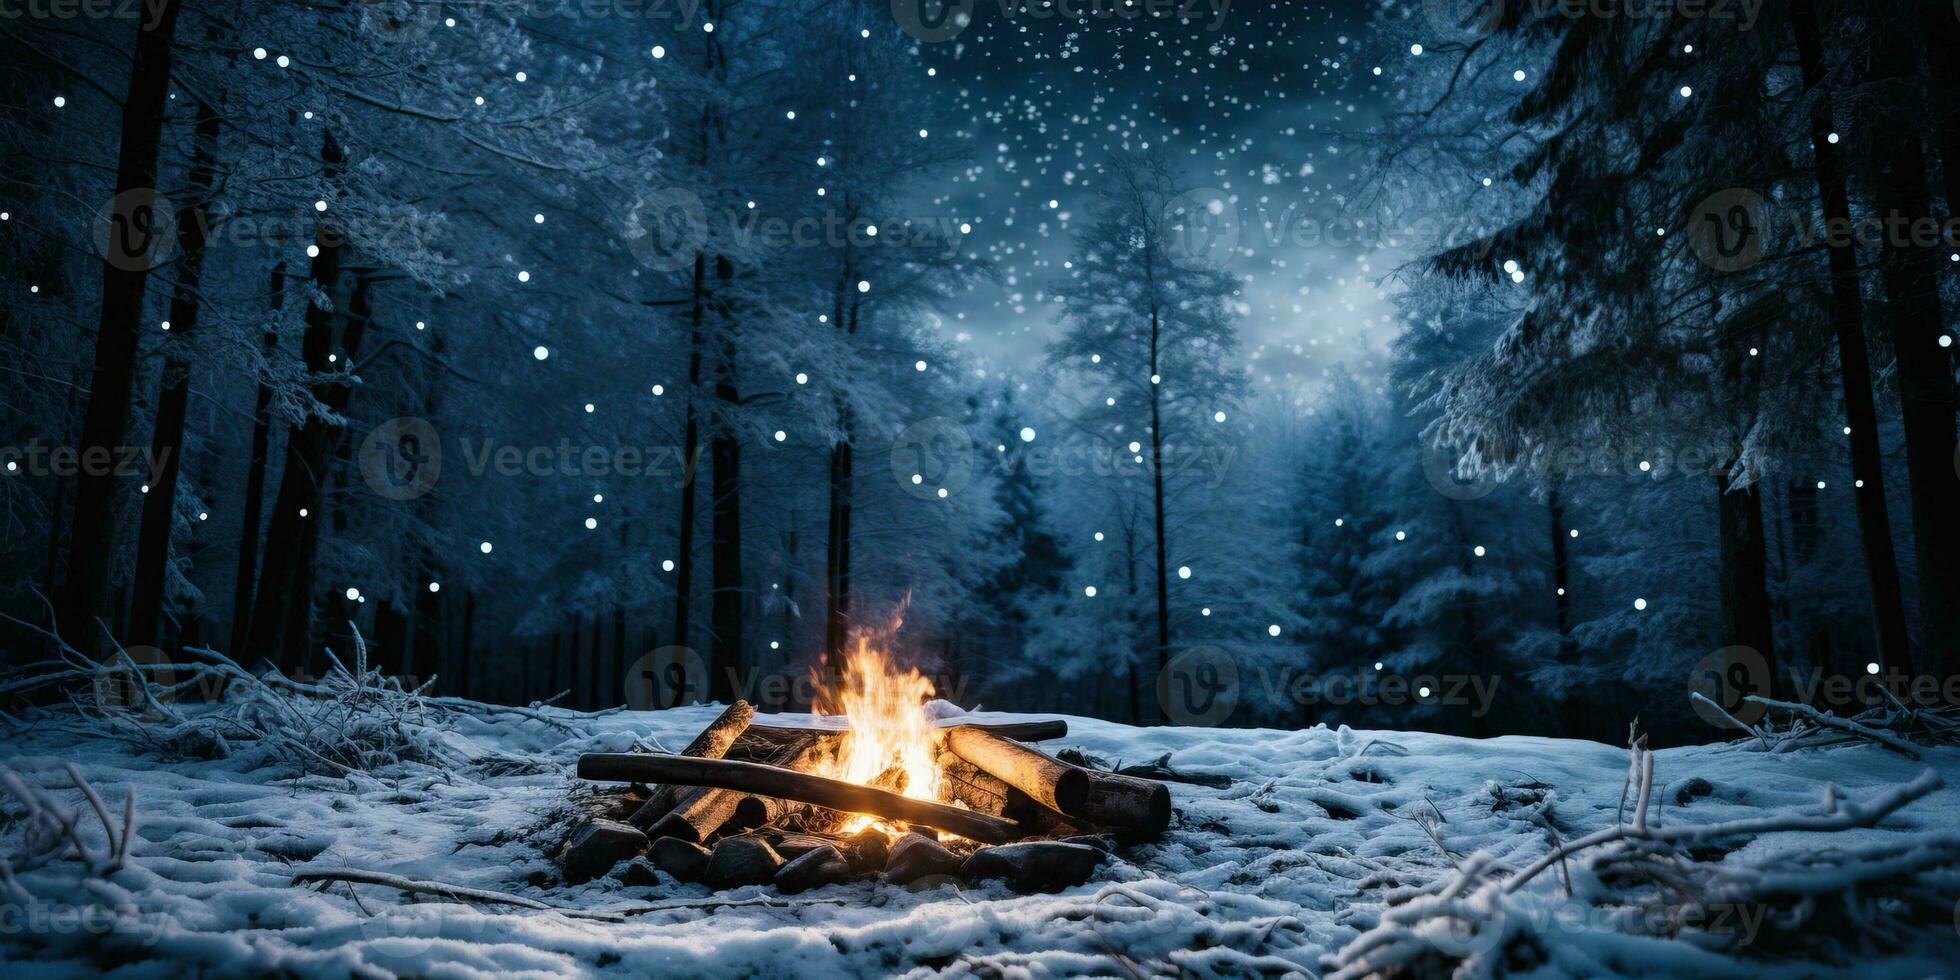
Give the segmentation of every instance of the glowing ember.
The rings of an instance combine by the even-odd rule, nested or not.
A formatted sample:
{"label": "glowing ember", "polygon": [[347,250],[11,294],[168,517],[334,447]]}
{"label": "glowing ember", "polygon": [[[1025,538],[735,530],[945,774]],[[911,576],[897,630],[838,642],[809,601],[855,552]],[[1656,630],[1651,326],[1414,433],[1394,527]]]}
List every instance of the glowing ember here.
{"label": "glowing ember", "polygon": [[[911,798],[938,801],[941,777],[935,758],[934,725],[923,706],[935,693],[931,681],[913,668],[900,669],[880,652],[872,649],[866,639],[859,638],[856,649],[840,667],[837,689],[825,691],[827,706],[848,718],[849,728],[830,776],[850,782],[875,785]],[[843,829],[847,834],[878,823],[874,817],[856,814]]]}

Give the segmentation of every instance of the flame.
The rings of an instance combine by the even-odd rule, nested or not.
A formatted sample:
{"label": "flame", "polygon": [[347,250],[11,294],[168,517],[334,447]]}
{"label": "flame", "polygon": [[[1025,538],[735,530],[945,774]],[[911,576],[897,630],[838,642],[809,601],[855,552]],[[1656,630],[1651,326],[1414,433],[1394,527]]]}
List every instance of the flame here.
{"label": "flame", "polygon": [[[935,758],[934,724],[923,707],[935,694],[933,683],[913,667],[901,668],[859,636],[855,651],[846,657],[838,673],[836,688],[824,691],[826,703],[848,718],[849,727],[829,776],[858,784],[873,784],[911,798],[938,801],[941,788],[941,774]],[[880,823],[875,817],[859,814],[848,821],[843,831],[848,834]]]}

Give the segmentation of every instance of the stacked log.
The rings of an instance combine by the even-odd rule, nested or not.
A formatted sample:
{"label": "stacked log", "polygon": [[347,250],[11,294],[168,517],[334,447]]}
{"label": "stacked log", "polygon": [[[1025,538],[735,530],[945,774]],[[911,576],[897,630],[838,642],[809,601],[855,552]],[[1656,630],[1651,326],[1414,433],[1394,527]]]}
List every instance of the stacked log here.
{"label": "stacked log", "polygon": [[655,839],[670,837],[692,844],[704,844],[714,837],[754,831],[833,833],[851,813],[945,831],[986,844],[1029,836],[1066,837],[1105,829],[1129,837],[1155,836],[1169,826],[1170,802],[1167,787],[1155,781],[1097,771],[1059,760],[1021,742],[1064,737],[1067,723],[1057,721],[996,725],[962,724],[939,728],[937,760],[942,774],[942,799],[957,806],[904,797],[896,770],[865,786],[816,776],[837,753],[845,731],[753,725],[753,707],[738,701],[697,737],[683,754],[593,754],[581,757],[578,772],[583,779],[646,782],[657,787],[631,821]]}
{"label": "stacked log", "polygon": [[[684,750],[683,755],[704,758],[721,758],[747,733],[755,712],[754,707],[744,700],[737,700],[699,734]],[[710,792],[698,787],[670,784],[658,786],[648,800],[632,817],[630,823],[644,831],[678,808],[689,805],[701,813],[724,807],[732,814],[736,800],[711,800],[703,805],[700,800]]]}
{"label": "stacked log", "polygon": [[1069,822],[1111,829],[1133,836],[1155,836],[1167,829],[1172,811],[1168,789],[1163,783],[1074,766],[977,726],[959,726],[945,730],[945,745],[954,753]]}

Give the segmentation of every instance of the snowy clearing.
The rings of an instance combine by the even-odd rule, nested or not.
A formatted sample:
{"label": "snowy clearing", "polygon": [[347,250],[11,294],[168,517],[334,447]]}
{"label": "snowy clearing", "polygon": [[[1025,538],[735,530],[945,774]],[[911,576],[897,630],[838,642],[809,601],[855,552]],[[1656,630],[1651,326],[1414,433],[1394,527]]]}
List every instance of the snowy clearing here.
{"label": "snowy clearing", "polygon": [[[1097,882],[1056,895],[1015,896],[995,886],[915,892],[870,881],[824,888],[789,900],[758,886],[720,894],[736,906],[633,912],[653,904],[710,897],[704,885],[630,888],[611,878],[564,888],[540,848],[571,817],[572,765],[580,752],[683,745],[717,710],[699,706],[660,712],[454,716],[440,737],[470,763],[450,774],[413,762],[333,779],[260,764],[248,750],[217,761],[165,761],[45,720],[10,740],[5,764],[58,801],[88,812],[64,767],[73,762],[114,810],[134,790],[138,822],[126,866],[103,880],[88,880],[77,860],[59,859],[18,875],[32,902],[15,908],[0,943],[17,976],[289,973],[304,976],[617,975],[621,976],[1260,975],[1323,975],[1337,951],[1380,922],[1387,899],[1446,884],[1472,856],[1516,869],[1549,852],[1548,834],[1569,840],[1620,822],[1630,752],[1593,743],[1515,737],[1481,741],[1414,733],[1137,728],[1073,717],[1063,745],[1129,763],[1168,754],[1178,771],[1230,776],[1229,788],[1173,784],[1177,820],[1161,842],[1124,849]],[[1705,846],[1729,874],[1837,849],[1954,849],[1956,837],[1934,819],[1959,803],[1960,750],[1928,748],[1921,762],[1870,744],[1772,755],[1742,744],[1657,751],[1650,825],[1671,826],[1820,812],[1826,782],[1850,805],[1934,770],[1948,784],[1867,829],[1720,839]],[[1580,895],[1606,894],[1576,859],[1507,899],[1507,921],[1440,936],[1440,947],[1466,955],[1531,934],[1529,957],[1506,943],[1514,970],[1539,964],[1567,973],[1751,975],[1832,972],[1827,964],[1751,959],[1752,950],[1794,954],[1797,939],[1753,946],[1789,909],[1710,904],[1701,920],[1616,918],[1590,902],[1562,900],[1564,876],[1577,876]],[[1806,948],[1859,956],[1863,974],[1909,976],[1943,972],[1960,947],[1953,924],[1913,916],[1902,899],[1866,934],[1819,934],[1816,908]],[[581,920],[551,911],[418,898],[373,885],[294,886],[295,874],[346,867],[518,895],[561,908],[630,912],[622,923]],[[1950,865],[1925,877],[1927,891],[1950,901],[1956,880]],[[9,802],[6,844],[12,854],[23,830]],[[102,843],[92,816],[79,829],[91,849]],[[1682,925],[1699,934],[1692,943],[1665,937]]]}

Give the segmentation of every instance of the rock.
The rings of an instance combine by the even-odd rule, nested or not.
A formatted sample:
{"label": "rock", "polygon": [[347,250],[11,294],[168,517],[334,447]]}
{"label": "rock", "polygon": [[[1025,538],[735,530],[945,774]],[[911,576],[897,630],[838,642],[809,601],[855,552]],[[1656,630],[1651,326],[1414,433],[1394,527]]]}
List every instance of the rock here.
{"label": "rock", "polygon": [[782,857],[766,842],[752,837],[735,837],[722,840],[714,847],[701,879],[712,888],[723,889],[770,882],[784,865]]}
{"label": "rock", "polygon": [[896,884],[908,884],[925,876],[952,876],[961,870],[961,859],[935,840],[916,833],[907,833],[892,846],[883,874],[884,881]]}
{"label": "rock", "polygon": [[768,842],[785,861],[792,861],[812,851],[828,846],[835,846],[841,849],[844,845],[844,839],[826,835],[805,833],[790,833],[777,838],[767,838]]}
{"label": "rock", "polygon": [[697,881],[701,879],[710,859],[710,853],[708,849],[688,841],[673,837],[661,837],[653,842],[648,855],[653,866],[680,881]]}
{"label": "rock", "polygon": [[1086,882],[1105,856],[1102,851],[1088,845],[1056,841],[1034,841],[982,848],[967,859],[960,868],[960,877],[969,882],[993,879],[1003,880],[1017,892],[1054,892]]}
{"label": "rock", "polygon": [[892,844],[890,839],[885,832],[875,827],[866,827],[851,838],[842,848],[845,859],[857,870],[871,872],[881,871],[886,865]]}
{"label": "rock", "polygon": [[610,820],[594,819],[583,825],[573,833],[560,857],[563,879],[570,885],[591,880],[605,874],[621,861],[638,856],[648,848],[648,841],[645,835],[630,825]]}
{"label": "rock", "polygon": [[656,866],[642,857],[634,859],[618,868],[613,876],[626,885],[636,887],[648,887],[660,885],[660,881]]}
{"label": "rock", "polygon": [[782,866],[774,878],[775,885],[783,894],[794,894],[825,885],[849,881],[855,872],[836,847],[825,845],[807,852]]}
{"label": "rock", "polygon": [[1093,847],[1106,854],[1114,853],[1116,846],[1115,841],[1109,836],[1098,834],[1090,834],[1065,838],[1062,843],[1078,844]]}

